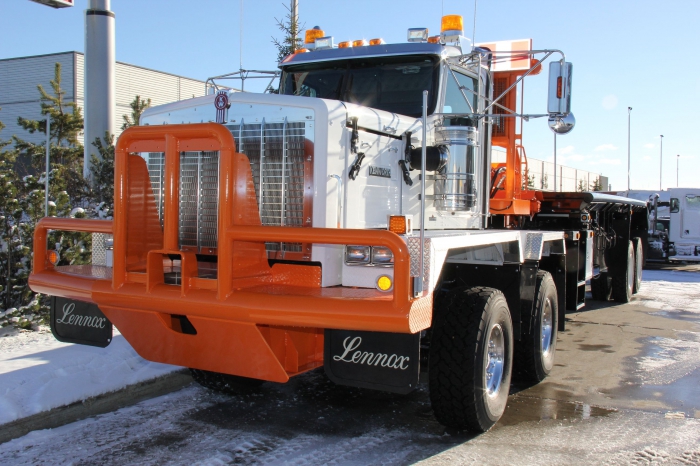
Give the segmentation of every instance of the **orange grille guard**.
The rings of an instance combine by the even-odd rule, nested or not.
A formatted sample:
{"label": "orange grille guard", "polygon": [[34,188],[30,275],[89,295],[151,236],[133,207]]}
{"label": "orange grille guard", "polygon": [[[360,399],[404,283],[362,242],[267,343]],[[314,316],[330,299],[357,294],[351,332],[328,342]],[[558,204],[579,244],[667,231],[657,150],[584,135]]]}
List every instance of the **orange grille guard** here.
{"label": "orange grille guard", "polygon": [[394,288],[391,294],[368,289],[370,297],[349,297],[335,292],[338,288],[312,288],[288,286],[274,286],[267,290],[264,284],[257,287],[235,289],[223,285],[230,282],[232,267],[221,267],[227,262],[220,257],[219,278],[207,282],[217,282],[218,290],[197,288],[190,285],[192,281],[183,276],[182,286],[159,284],[148,291],[145,283],[128,282],[115,290],[112,281],[64,274],[57,271],[46,261],[46,234],[48,229],[111,233],[111,221],[48,218],[40,220],[35,232],[34,272],[30,277],[31,288],[38,292],[93,302],[103,307],[166,313],[271,325],[414,333],[429,327],[431,320],[432,295],[416,299],[410,298],[410,258],[406,243],[397,235],[389,231],[257,226],[232,226],[225,233],[227,241],[273,242],[308,242],[324,244],[364,244],[389,247],[394,255]]}

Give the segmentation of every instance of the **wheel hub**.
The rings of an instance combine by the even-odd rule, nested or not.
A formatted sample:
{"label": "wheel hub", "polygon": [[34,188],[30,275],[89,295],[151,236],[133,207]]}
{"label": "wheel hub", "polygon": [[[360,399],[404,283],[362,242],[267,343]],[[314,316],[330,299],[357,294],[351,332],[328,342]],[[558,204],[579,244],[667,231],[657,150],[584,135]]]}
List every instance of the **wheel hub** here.
{"label": "wheel hub", "polygon": [[553,320],[552,305],[550,299],[546,299],[542,310],[541,329],[541,350],[544,357],[548,356],[551,349],[553,329]]}
{"label": "wheel hub", "polygon": [[495,324],[489,332],[487,354],[488,358],[486,367],[485,384],[487,394],[492,397],[498,395],[501,385],[503,375],[505,359],[504,361],[505,348],[503,330],[499,324]]}

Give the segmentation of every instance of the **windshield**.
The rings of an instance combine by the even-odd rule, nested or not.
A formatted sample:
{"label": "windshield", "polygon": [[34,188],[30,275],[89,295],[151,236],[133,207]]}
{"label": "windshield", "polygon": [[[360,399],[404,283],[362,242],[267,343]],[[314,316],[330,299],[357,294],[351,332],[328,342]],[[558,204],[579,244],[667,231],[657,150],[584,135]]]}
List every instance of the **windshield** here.
{"label": "windshield", "polygon": [[296,95],[338,100],[414,117],[420,117],[422,113],[422,91],[428,90],[428,114],[433,113],[435,107],[438,70],[438,58],[434,56],[402,56],[398,57],[375,57],[306,64],[287,67],[283,70],[280,93],[288,95]]}

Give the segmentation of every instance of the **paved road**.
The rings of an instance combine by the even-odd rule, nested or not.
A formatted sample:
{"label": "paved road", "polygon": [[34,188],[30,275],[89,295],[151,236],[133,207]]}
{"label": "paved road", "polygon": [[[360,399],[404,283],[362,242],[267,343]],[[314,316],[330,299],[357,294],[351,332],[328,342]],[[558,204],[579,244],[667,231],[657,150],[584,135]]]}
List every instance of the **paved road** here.
{"label": "paved road", "polygon": [[423,461],[429,464],[700,464],[700,270],[696,267],[645,271],[646,279],[641,292],[627,305],[590,302],[584,311],[567,314],[567,330],[559,335],[556,368],[548,379],[534,387],[512,386],[508,407],[502,420],[488,433],[476,436],[445,429],[433,419],[425,384],[408,396],[389,395],[332,385],[319,370],[299,377],[286,385],[266,384],[257,392],[235,397],[220,395],[193,385],[174,393],[113,412],[50,430],[36,431],[0,446],[0,463],[5,464],[270,464],[409,464]]}

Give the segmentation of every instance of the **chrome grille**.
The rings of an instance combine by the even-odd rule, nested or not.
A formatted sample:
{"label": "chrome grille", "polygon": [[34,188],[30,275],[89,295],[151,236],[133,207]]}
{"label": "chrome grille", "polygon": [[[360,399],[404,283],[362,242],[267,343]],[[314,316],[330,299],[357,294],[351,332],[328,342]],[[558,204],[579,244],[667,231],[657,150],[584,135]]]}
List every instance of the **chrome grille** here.
{"label": "chrome grille", "polygon": [[[233,125],[228,126],[234,137],[238,151],[246,155],[250,162],[262,224],[281,226],[304,226],[303,212],[304,202],[304,147],[306,122],[266,123],[264,119],[261,123]],[[301,252],[301,243],[266,243],[267,251]]]}
{"label": "chrome grille", "polygon": [[[247,156],[250,162],[262,225],[285,226],[303,226],[305,222],[304,215],[304,194],[306,121],[296,122],[267,123],[263,121],[249,124],[242,121],[240,125],[227,125],[235,140],[237,150]],[[205,253],[217,247],[218,189],[219,152],[182,152],[180,156],[180,185],[179,242],[181,248],[196,248],[196,252]],[[144,153],[161,223],[163,226],[164,180],[164,153]],[[269,251],[301,252],[302,246],[298,243],[267,243],[265,248]]]}

